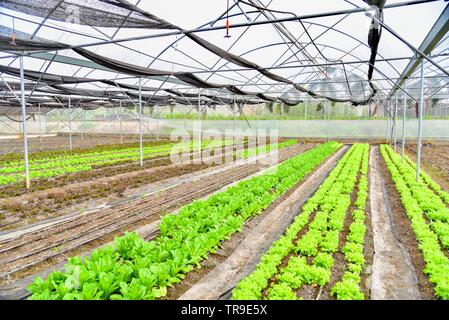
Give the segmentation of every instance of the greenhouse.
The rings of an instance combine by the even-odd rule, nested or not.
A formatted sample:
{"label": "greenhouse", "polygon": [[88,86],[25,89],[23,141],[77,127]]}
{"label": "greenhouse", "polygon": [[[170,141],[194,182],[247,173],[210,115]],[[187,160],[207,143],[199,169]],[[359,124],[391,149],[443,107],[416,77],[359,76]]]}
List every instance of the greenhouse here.
{"label": "greenhouse", "polygon": [[0,0],[0,300],[224,300],[230,303],[249,300],[355,300],[449,300],[449,2],[441,0],[289,0],[142,1],[135,0]]}

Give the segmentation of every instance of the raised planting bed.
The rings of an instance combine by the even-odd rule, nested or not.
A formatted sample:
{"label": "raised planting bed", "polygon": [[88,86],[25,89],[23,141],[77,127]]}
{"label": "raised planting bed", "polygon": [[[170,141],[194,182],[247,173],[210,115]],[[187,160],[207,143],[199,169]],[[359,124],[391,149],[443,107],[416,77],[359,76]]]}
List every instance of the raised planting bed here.
{"label": "raised planting bed", "polygon": [[447,205],[447,194],[428,176],[423,172],[420,181],[416,180],[415,165],[406,159],[402,160],[401,156],[393,151],[388,145],[381,145],[381,152],[396,188],[400,196],[401,202],[407,215],[411,222],[411,226],[419,245],[425,264],[423,271],[428,277],[430,282],[433,284],[436,296],[441,299],[449,299],[449,257],[447,249],[449,248],[449,208]]}
{"label": "raised planting bed", "polygon": [[[424,144],[422,147],[421,161],[421,165],[426,172],[447,192],[449,192],[449,145],[445,144],[435,144]],[[416,161],[416,155],[417,149],[415,145],[406,145],[406,153],[410,158],[411,160]]]}
{"label": "raised planting bed", "polygon": [[290,300],[303,299],[317,299],[334,297],[338,299],[364,299],[366,294],[362,287],[361,275],[365,267],[364,242],[366,229],[364,212],[368,193],[367,177],[369,148],[368,144],[357,144],[352,146],[316,192],[302,207],[300,213],[286,230],[284,235],[277,240],[261,259],[255,270],[241,281],[232,292],[232,299],[286,299]]}
{"label": "raised planting bed", "polygon": [[[113,201],[104,202],[94,206],[87,206],[64,214],[65,209],[51,213],[55,218],[45,220],[16,229],[0,232],[0,242],[2,246],[0,253],[0,271],[4,278],[20,278],[28,274],[57,263],[66,257],[75,255],[80,252],[84,253],[89,250],[112,240],[114,236],[121,235],[126,231],[132,231],[141,226],[157,224],[161,216],[195,200],[200,199],[220,190],[233,183],[269,168],[272,164],[255,162],[250,159],[202,170],[163,180],[143,186],[141,188],[127,191],[124,198]],[[311,148],[311,145],[299,144],[280,150],[278,160],[282,162]],[[154,234],[159,231],[156,227]]]}
{"label": "raised planting bed", "polygon": [[[43,191],[25,193],[22,197],[15,194],[25,192],[24,189],[3,190],[10,198],[0,199],[0,229],[14,227],[16,222],[25,223],[29,218],[33,218],[39,215],[56,216],[55,212],[84,201],[105,198],[113,199],[121,196],[126,190],[136,188],[154,182],[225,163],[231,155],[231,161],[239,160],[237,153],[231,145],[220,149],[215,148],[210,150],[211,156],[203,155],[203,162],[198,164],[172,164],[169,158],[162,158],[144,162],[144,166],[140,167],[137,163],[119,166],[112,166],[55,178],[50,180],[41,180],[33,190],[38,189]],[[292,150],[304,151],[311,148],[314,144],[300,144],[294,145],[290,144],[278,146],[268,145],[277,150],[284,150],[288,147]],[[258,151],[261,156],[271,150],[267,148],[263,151]]]}
{"label": "raised planting bed", "polygon": [[[276,170],[253,177],[212,196],[205,200],[196,201],[182,208],[177,215],[166,215],[159,224],[160,234],[154,240],[147,242],[133,233],[115,239],[114,244],[94,251],[89,259],[71,258],[66,266],[65,273],[55,272],[49,275],[45,281],[38,277],[29,288],[32,293],[31,299],[153,299],[167,295],[167,287],[178,282],[210,253],[216,251],[221,242],[242,228],[246,220],[258,214],[272,202],[283,194],[332,154],[342,146],[331,141],[285,161],[277,166]],[[97,263],[103,260],[101,268]]]}
{"label": "raised planting bed", "polygon": [[[88,171],[96,168],[118,164],[128,163],[132,161],[138,161],[140,157],[138,147],[123,149],[121,148],[109,150],[96,151],[88,153],[61,155],[54,157],[46,157],[39,159],[29,161],[30,171],[30,179],[44,179],[66,174]],[[190,151],[194,150],[195,144],[191,142],[187,143],[178,144],[174,142],[168,142],[161,145],[151,145],[143,148],[143,156],[146,160],[164,156],[169,156],[176,147],[176,152]],[[14,161],[12,162],[3,162],[0,168],[0,186],[16,183],[25,179],[24,172],[26,167],[22,161]],[[203,141],[201,148],[220,148],[224,145],[230,145],[233,141]]]}

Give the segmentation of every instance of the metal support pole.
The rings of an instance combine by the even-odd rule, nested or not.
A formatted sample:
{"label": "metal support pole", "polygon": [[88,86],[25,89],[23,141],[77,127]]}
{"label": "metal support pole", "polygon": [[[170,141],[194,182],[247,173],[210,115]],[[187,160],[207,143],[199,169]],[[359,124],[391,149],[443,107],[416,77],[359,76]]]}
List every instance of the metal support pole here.
{"label": "metal support pole", "polygon": [[235,99],[234,97],[233,111],[232,109],[233,113],[233,145],[235,148],[235,136],[236,126],[236,122],[235,105]]}
{"label": "metal support pole", "polygon": [[417,152],[417,159],[416,178],[418,182],[420,179],[420,170],[421,154],[422,132],[422,120],[423,116],[424,96],[424,60],[422,60],[421,65],[421,82],[420,95],[419,116],[418,131]]}
{"label": "metal support pole", "polygon": [[149,134],[150,132],[148,131],[150,131],[149,127],[150,129],[150,105],[148,108],[147,123],[147,130]]}
{"label": "metal support pole", "polygon": [[258,147],[259,143],[259,106],[257,103],[256,108],[256,114],[257,118],[256,125],[256,147]]}
{"label": "metal support pole", "polygon": [[39,102],[38,106],[39,120],[39,140],[42,148],[42,135],[41,118],[41,107]]}
{"label": "metal support pole", "polygon": [[26,115],[25,94],[24,79],[24,75],[23,56],[20,56],[20,70],[21,92],[21,98],[22,114],[23,132],[24,152],[25,168],[26,188],[29,189],[30,187],[30,177],[29,173],[28,152],[27,130]]}
{"label": "metal support pole", "polygon": [[395,103],[394,120],[394,150],[396,153],[397,149],[397,125],[398,107],[398,98],[396,94]]}
{"label": "metal support pole", "polygon": [[390,123],[390,119],[389,115],[386,110],[387,107],[388,109],[388,101],[384,103],[386,104],[384,114],[385,114],[387,118],[386,135],[386,143],[389,144],[389,139]]}
{"label": "metal support pole", "polygon": [[402,161],[404,160],[405,150],[405,126],[407,103],[407,95],[406,91],[407,89],[406,82],[404,82],[404,90],[403,109],[402,130],[402,149],[401,153],[402,157]]}
{"label": "metal support pole", "polygon": [[[158,142],[159,138],[159,112],[158,114],[156,109],[156,139]],[[154,108],[157,106],[155,105],[153,108]]]}
{"label": "metal support pole", "polygon": [[327,136],[326,141],[328,142],[330,138],[330,120],[331,104],[329,100],[327,102]]}
{"label": "metal support pole", "polygon": [[143,167],[143,148],[142,129],[142,108],[141,89],[141,78],[139,78],[139,139],[140,157],[140,166]]}
{"label": "metal support pole", "polygon": [[[277,115],[275,105],[273,104],[274,120],[274,128],[276,131],[277,127]],[[271,134],[269,134],[270,139],[269,143],[270,145],[274,142],[271,139],[272,135],[271,137]]]}
{"label": "metal support pole", "polygon": [[69,149],[72,150],[72,118],[71,101],[71,96],[69,95],[68,103],[69,111]]}
{"label": "metal support pole", "polygon": [[123,139],[122,124],[122,107],[121,100],[119,100],[119,122],[120,138],[120,143],[123,143]]}
{"label": "metal support pole", "polygon": [[199,126],[198,141],[198,145],[199,159],[201,159],[202,136],[201,115],[201,97],[200,88],[198,88],[198,114]]}

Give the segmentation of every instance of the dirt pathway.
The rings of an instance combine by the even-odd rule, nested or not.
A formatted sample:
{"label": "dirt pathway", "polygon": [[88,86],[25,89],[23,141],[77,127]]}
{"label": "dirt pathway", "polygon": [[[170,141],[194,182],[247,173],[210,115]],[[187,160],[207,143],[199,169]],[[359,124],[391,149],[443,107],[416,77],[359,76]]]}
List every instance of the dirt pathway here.
{"label": "dirt pathway", "polygon": [[244,277],[254,270],[262,255],[271,247],[272,243],[282,235],[288,225],[290,225],[302,205],[316,190],[335,166],[338,160],[346,151],[348,147],[344,147],[333,155],[316,171],[306,180],[289,196],[272,210],[265,215],[259,216],[261,218],[249,232],[227,259],[213,269],[199,281],[178,298],[184,300],[193,300],[218,299],[223,297],[227,298],[233,287]]}
{"label": "dirt pathway", "polygon": [[371,148],[370,155],[370,203],[371,207],[374,247],[374,256],[372,270],[372,275],[371,300],[416,300],[421,299],[418,287],[418,279],[407,252],[397,238],[394,225],[391,216],[391,210],[387,195],[383,178],[380,171],[380,154],[378,146]]}

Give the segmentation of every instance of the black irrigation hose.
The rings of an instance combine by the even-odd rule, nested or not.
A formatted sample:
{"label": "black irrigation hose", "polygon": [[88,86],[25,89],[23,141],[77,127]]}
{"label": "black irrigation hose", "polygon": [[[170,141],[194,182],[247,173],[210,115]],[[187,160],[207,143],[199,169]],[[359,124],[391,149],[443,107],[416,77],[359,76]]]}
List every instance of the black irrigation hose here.
{"label": "black irrigation hose", "polygon": [[[378,44],[380,40],[381,35],[382,27],[380,26],[378,34],[373,32],[374,28],[371,28],[369,34],[368,41],[371,48],[371,53],[369,66],[368,77],[368,81],[372,90],[377,91],[374,85],[371,81],[374,67],[375,58],[377,54]],[[345,65],[342,60],[337,60],[329,59],[323,55],[323,54],[316,44],[301,20],[299,20],[306,34],[313,45],[318,52],[324,60],[332,62],[338,62],[342,65],[349,93],[351,97],[353,96],[351,90],[346,70]],[[240,2],[259,10],[267,11],[275,13],[287,14],[289,15],[296,16],[296,14],[292,12],[286,11],[275,10],[262,7],[256,5],[252,3],[248,2],[244,0],[237,0]],[[379,9],[381,22],[383,20],[383,13],[382,9]],[[375,23],[373,18],[372,25]],[[373,37],[372,35],[377,35]]]}
{"label": "black irrigation hose", "polygon": [[[8,115],[9,114],[6,113],[2,114],[2,115],[7,117],[9,120],[15,122],[22,123],[22,120],[16,120]],[[35,118],[33,113],[32,115],[30,115],[27,119],[26,117],[26,121],[30,120],[32,117],[35,122]]]}

